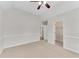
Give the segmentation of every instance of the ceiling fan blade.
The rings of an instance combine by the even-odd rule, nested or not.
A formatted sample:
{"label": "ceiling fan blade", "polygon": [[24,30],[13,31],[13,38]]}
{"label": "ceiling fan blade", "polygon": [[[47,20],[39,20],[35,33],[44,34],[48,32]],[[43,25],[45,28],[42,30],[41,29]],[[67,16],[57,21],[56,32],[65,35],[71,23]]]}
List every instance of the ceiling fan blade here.
{"label": "ceiling fan blade", "polygon": [[44,5],[48,8],[50,8],[50,5],[47,3]]}
{"label": "ceiling fan blade", "polygon": [[37,8],[39,10],[41,6],[40,4]]}

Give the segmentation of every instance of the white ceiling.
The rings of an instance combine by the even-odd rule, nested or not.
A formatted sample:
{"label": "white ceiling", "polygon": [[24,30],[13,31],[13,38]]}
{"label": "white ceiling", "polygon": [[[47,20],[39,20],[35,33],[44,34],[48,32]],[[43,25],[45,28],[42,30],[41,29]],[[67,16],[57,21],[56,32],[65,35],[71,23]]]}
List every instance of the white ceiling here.
{"label": "white ceiling", "polygon": [[35,15],[37,15],[43,17],[47,17],[48,18],[53,16],[56,15],[69,11],[73,9],[79,8],[79,2],[77,1],[48,1],[48,3],[52,6],[50,7],[52,8],[48,9],[43,5],[40,10],[37,10],[38,2],[34,2],[24,1],[14,1],[12,2],[8,1],[6,2],[0,2],[0,7],[2,7],[4,9],[8,9],[12,7],[20,9],[31,13]]}

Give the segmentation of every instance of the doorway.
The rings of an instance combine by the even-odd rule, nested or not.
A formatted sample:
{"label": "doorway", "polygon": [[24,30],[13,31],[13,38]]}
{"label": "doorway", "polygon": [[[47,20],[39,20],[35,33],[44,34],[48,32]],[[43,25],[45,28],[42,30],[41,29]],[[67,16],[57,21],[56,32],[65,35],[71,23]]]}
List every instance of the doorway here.
{"label": "doorway", "polygon": [[42,21],[40,33],[41,37],[40,35],[40,40],[44,40],[47,41],[47,28],[48,22],[49,21],[45,20],[43,21]]}
{"label": "doorway", "polygon": [[55,26],[55,36],[56,40],[55,38],[55,44],[59,46],[63,47],[63,25],[62,21],[56,21]]}

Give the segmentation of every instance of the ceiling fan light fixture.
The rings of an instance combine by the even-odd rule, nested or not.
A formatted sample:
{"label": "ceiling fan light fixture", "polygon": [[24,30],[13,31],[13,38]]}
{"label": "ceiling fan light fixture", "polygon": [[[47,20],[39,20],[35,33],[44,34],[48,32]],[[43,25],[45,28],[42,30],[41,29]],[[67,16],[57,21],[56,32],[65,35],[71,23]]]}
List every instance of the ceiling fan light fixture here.
{"label": "ceiling fan light fixture", "polygon": [[41,5],[42,4],[39,0],[39,5]]}
{"label": "ceiling fan light fixture", "polygon": [[42,6],[42,5],[47,7],[49,9],[51,6],[46,2],[48,1],[30,1],[33,2],[38,2],[39,6],[38,4],[37,10],[39,10]]}
{"label": "ceiling fan light fixture", "polygon": [[46,1],[44,1],[44,4],[46,4]]}

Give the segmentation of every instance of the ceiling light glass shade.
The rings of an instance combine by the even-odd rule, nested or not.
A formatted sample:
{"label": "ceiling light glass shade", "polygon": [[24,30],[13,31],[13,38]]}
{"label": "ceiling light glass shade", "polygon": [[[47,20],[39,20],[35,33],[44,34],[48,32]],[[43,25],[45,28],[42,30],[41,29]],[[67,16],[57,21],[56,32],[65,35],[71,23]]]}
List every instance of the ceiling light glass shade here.
{"label": "ceiling light glass shade", "polygon": [[46,1],[44,1],[44,4],[46,4]]}
{"label": "ceiling light glass shade", "polygon": [[39,2],[39,5],[41,5],[41,2]]}

